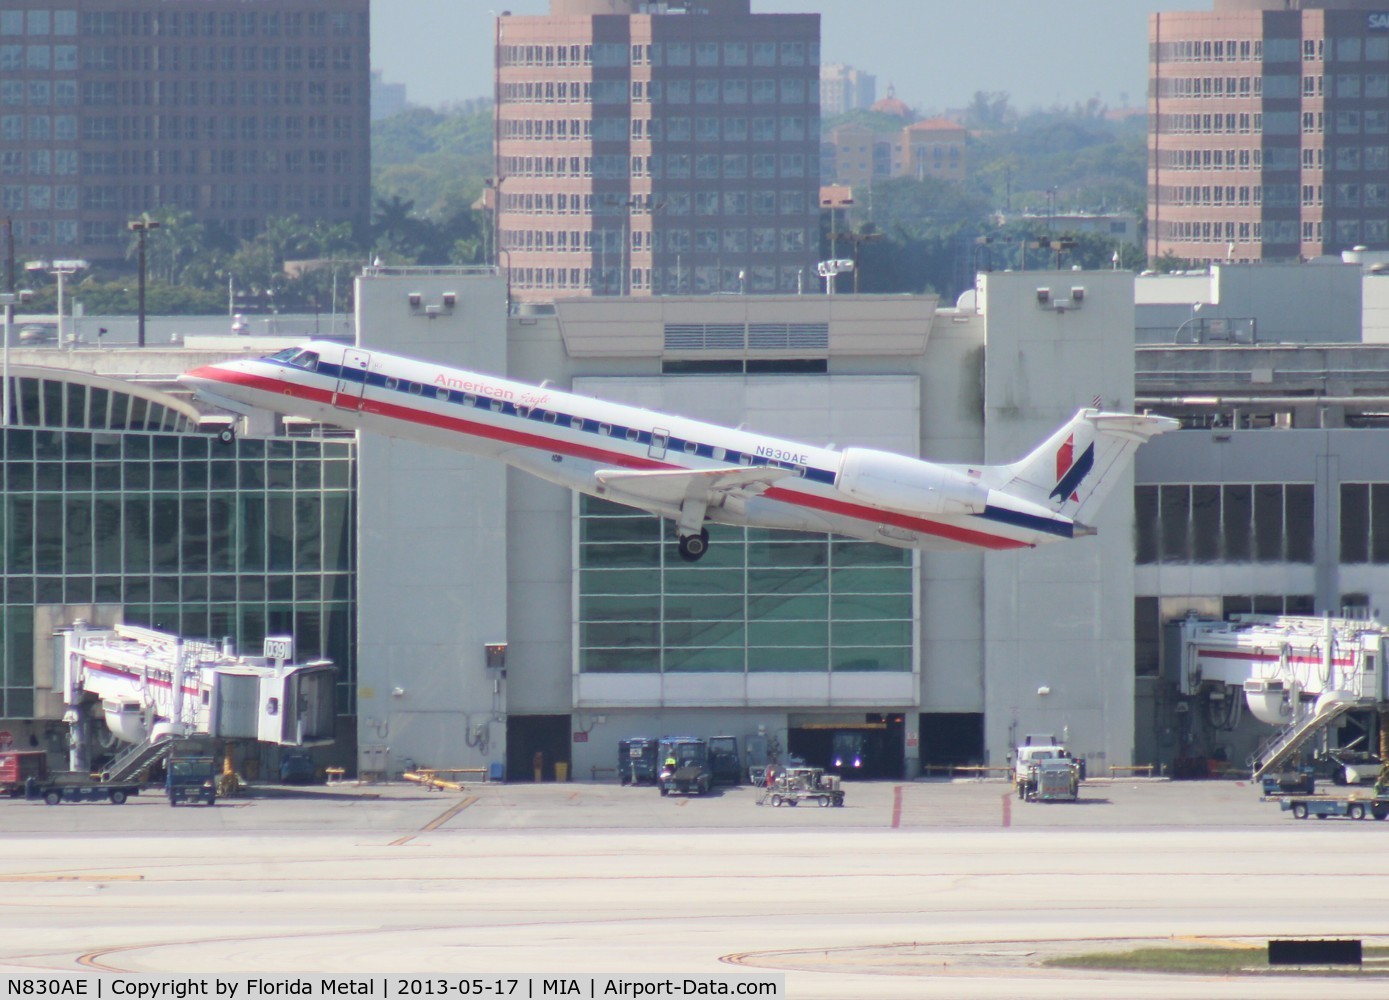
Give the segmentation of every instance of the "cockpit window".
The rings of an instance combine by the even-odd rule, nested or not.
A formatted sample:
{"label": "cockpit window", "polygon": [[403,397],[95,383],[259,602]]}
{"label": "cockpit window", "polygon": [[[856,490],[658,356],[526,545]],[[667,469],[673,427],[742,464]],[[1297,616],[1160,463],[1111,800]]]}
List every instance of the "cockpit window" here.
{"label": "cockpit window", "polygon": [[319,356],[316,352],[305,350],[297,351],[294,356],[288,359],[289,364],[311,371],[316,370]]}

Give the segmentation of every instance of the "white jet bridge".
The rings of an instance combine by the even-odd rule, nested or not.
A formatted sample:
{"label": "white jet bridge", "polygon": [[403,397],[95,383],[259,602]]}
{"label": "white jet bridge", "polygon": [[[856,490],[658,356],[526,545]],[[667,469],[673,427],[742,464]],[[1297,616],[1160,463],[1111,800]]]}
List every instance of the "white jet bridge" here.
{"label": "white jet bridge", "polygon": [[1280,728],[1249,760],[1254,780],[1279,770],[1333,722],[1351,710],[1382,708],[1386,700],[1385,653],[1389,640],[1389,629],[1371,621],[1325,617],[1261,616],[1248,615],[1224,623],[1191,617],[1180,623],[1181,653],[1180,691],[1187,695],[1202,695],[1237,716],[1243,704],[1260,721]]}
{"label": "white jet bridge", "polygon": [[310,747],[333,741],[335,717],[335,668],[328,660],[291,664],[293,645],[291,637],[267,637],[263,656],[236,656],[229,643],[219,646],[135,626],[94,627],[80,621],[61,633],[67,721],[70,728],[70,769],[89,771],[93,742],[108,750],[127,745],[106,770],[108,780],[128,780],[169,755],[177,740],[195,737],[258,741],[280,746]]}

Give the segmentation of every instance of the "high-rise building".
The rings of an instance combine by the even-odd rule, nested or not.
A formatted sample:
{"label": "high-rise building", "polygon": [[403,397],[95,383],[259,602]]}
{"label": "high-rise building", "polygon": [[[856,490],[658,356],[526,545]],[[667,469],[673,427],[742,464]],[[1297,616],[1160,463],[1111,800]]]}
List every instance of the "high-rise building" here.
{"label": "high-rise building", "polygon": [[1338,252],[1358,245],[1389,248],[1389,19],[1380,0],[1214,0],[1213,11],[1160,13],[1150,16],[1148,252],[1153,257],[1167,255],[1198,261],[1290,260]]}
{"label": "high-rise building", "polygon": [[496,25],[496,237],[515,298],[536,300],[567,296],[793,292],[813,281],[818,239],[819,127],[819,15],[752,14],[749,0],[700,0],[683,4],[640,0],[553,0],[549,16],[500,16]]}
{"label": "high-rise building", "polygon": [[370,214],[369,0],[6,0],[0,10],[0,214],[13,218],[17,248],[32,257],[119,259],[125,256],[127,220],[162,207],[182,209],[237,238],[253,237],[271,216],[363,224]]}
{"label": "high-rise building", "polygon": [[820,70],[820,98],[822,115],[826,117],[845,114],[852,110],[868,108],[876,99],[876,76],[844,64],[826,64]]}

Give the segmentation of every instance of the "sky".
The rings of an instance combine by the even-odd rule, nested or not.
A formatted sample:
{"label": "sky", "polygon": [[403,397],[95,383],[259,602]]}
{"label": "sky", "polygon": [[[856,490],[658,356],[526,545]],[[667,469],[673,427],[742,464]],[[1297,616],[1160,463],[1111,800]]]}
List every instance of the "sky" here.
{"label": "sky", "polygon": [[[1143,106],[1147,71],[1147,24],[1150,11],[1210,10],[1210,0],[752,0],[753,13],[821,13],[822,62],[845,63],[877,76],[879,98],[893,85],[897,96],[924,114],[966,106],[976,91],[1007,92],[1016,110],[1082,103],[1095,96],[1110,107]],[[502,9],[517,14],[548,14],[550,0],[372,0],[372,63],[389,83],[405,83],[410,102],[433,107],[459,100],[491,96],[493,16]]]}

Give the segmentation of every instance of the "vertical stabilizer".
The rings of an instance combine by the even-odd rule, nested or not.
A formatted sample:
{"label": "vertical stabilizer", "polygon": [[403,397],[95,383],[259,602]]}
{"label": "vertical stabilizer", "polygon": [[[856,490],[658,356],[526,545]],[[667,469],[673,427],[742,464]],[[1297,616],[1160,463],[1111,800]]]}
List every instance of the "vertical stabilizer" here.
{"label": "vertical stabilizer", "polygon": [[1091,519],[1138,447],[1155,436],[1178,427],[1178,421],[1166,417],[1104,412],[1094,409],[1083,409],[1024,459],[1007,468],[1002,491],[1047,508],[1063,516],[1082,523]]}

